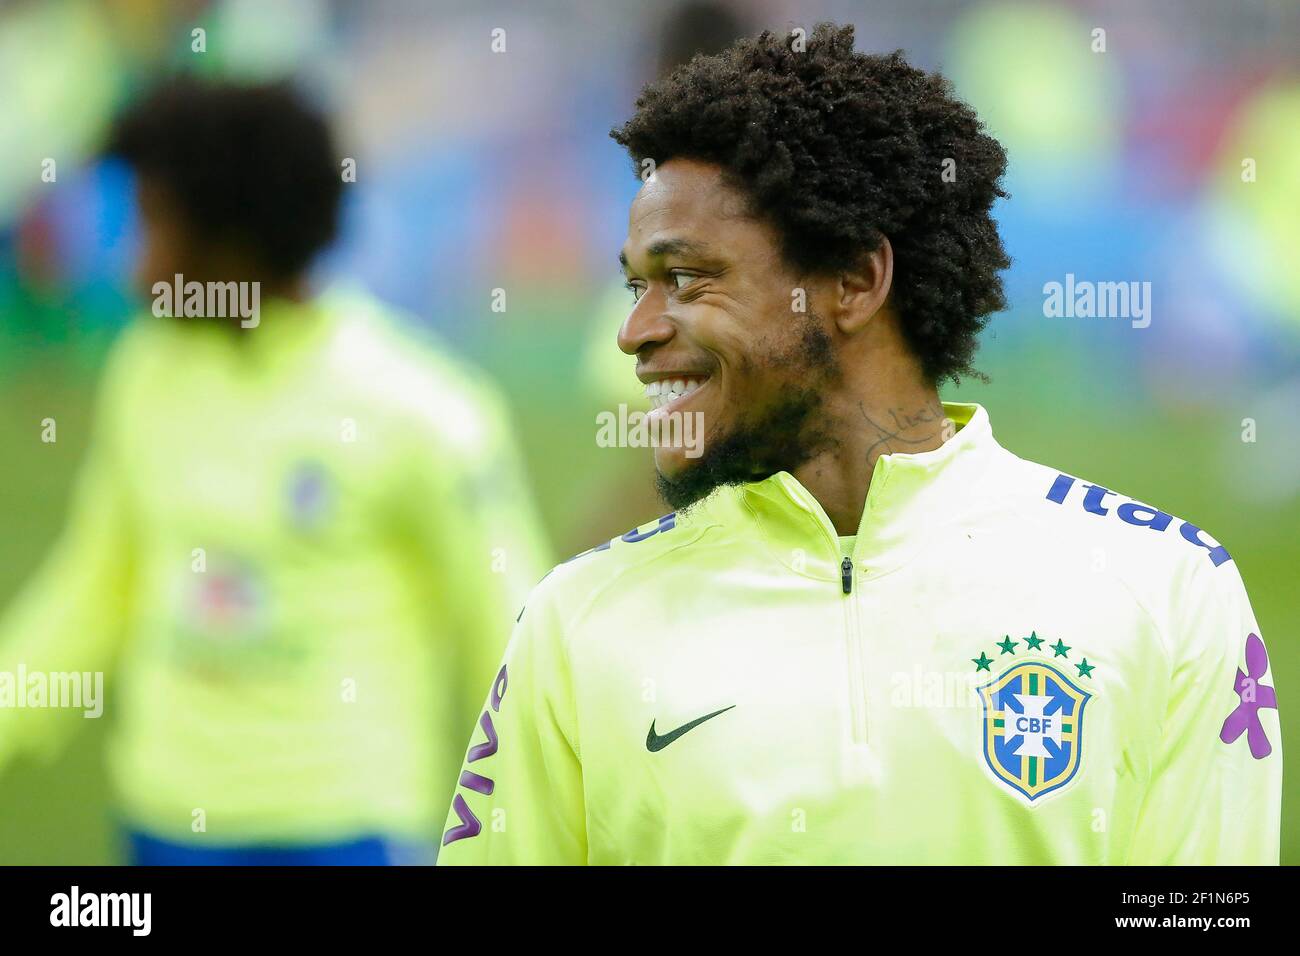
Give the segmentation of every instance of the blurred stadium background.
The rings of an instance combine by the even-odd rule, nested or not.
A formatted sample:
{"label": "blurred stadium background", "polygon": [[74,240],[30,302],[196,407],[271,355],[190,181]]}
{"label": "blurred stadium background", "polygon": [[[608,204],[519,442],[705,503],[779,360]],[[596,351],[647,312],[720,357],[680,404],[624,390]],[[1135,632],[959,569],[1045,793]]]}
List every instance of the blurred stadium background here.
{"label": "blurred stadium background", "polygon": [[[486,0],[478,5],[430,0],[192,0],[0,0],[0,554],[0,607],[28,575],[59,529],[68,486],[82,452],[93,384],[107,346],[135,308],[125,279],[135,231],[124,170],[94,156],[111,115],[160,72],[179,69],[232,77],[296,76],[336,112],[343,154],[357,159],[358,181],[349,187],[343,239],[320,267],[323,276],[355,279],[442,333],[499,380],[511,397],[558,560],[657,515],[647,450],[597,448],[595,414],[625,401],[643,408],[630,363],[612,341],[627,304],[614,265],[637,181],[606,131],[626,116],[639,86],[696,38],[733,28],[717,11],[617,0]],[[1011,198],[999,215],[1014,264],[1008,282],[1012,307],[985,332],[980,365],[993,381],[946,389],[945,396],[985,402],[1004,445],[1195,521],[1228,546],[1242,570],[1271,652],[1288,744],[1295,749],[1300,543],[1300,5],[1293,0],[1088,0],[1033,2],[943,0],[766,0],[731,6],[738,29],[810,27],[823,17],[856,24],[861,50],[905,49],[917,65],[944,69],[1009,150]],[[0,863],[107,863],[118,859],[100,756],[102,728],[93,720],[67,753],[13,768],[0,782]],[[1070,274],[1099,281],[1151,281],[1153,312],[1149,329],[1121,320],[1044,318],[1042,285]],[[1282,862],[1300,863],[1300,781],[1288,775]],[[40,442],[40,421],[57,419],[58,443]],[[191,52],[193,29],[206,30],[206,53]],[[57,160],[57,182],[41,181],[45,159]],[[506,289],[506,311],[492,311],[492,289]],[[505,53],[492,52],[492,30],[504,29]],[[1105,29],[1105,53],[1092,52],[1096,28]],[[1255,160],[1256,181],[1242,181],[1245,159]]]}

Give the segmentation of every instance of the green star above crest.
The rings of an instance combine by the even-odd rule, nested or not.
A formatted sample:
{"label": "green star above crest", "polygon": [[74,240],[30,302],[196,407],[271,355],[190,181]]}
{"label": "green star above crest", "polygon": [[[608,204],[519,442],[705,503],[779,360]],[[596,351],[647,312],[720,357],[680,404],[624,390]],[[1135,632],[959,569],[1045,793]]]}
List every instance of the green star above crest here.
{"label": "green star above crest", "polygon": [[1009,635],[1004,635],[1004,642],[998,642],[997,644],[1002,650],[1002,654],[1010,653],[1014,656],[1015,653],[1014,648],[1018,642],[1012,641],[1009,637]]}
{"label": "green star above crest", "polygon": [[980,657],[975,659],[970,659],[977,665],[977,671],[982,670],[989,671],[992,659],[987,657],[982,650]]}
{"label": "green star above crest", "polygon": [[1034,650],[1040,650],[1043,640],[1036,635],[1036,631],[1033,631],[1029,637],[1025,639],[1027,649]]}
{"label": "green star above crest", "polygon": [[1071,647],[1064,645],[1062,640],[1058,639],[1058,641],[1055,645],[1050,645],[1055,652],[1055,656],[1063,656],[1068,658],[1068,652]]}
{"label": "green star above crest", "polygon": [[1095,665],[1089,665],[1086,657],[1082,659],[1082,663],[1074,665],[1078,669],[1080,677],[1091,677],[1091,672],[1095,669]]}

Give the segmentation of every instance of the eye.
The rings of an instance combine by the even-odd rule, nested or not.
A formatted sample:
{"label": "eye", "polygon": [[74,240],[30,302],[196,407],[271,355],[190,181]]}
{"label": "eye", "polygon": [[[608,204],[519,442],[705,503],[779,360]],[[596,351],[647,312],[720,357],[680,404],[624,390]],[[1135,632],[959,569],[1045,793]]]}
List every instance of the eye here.
{"label": "eye", "polygon": [[693,281],[699,277],[686,273],[674,271],[670,275],[670,280],[673,286],[676,291],[682,291]]}
{"label": "eye", "polygon": [[642,287],[630,282],[624,282],[625,288],[631,292],[634,302],[638,302],[644,290]]}

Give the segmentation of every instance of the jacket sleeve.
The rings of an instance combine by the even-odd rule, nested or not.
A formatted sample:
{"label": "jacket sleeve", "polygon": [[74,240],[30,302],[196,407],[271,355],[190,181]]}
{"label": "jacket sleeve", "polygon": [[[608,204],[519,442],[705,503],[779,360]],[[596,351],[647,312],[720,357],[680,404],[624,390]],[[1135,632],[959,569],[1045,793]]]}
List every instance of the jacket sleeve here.
{"label": "jacket sleeve", "polygon": [[1140,864],[1261,865],[1279,862],[1282,753],[1273,667],[1234,561],[1215,566],[1200,554],[1173,594],[1175,627],[1170,635],[1173,669],[1160,747],[1139,819],[1130,862]]}
{"label": "jacket sleeve", "polygon": [[582,769],[572,680],[557,614],[547,604],[544,585],[536,591],[517,626],[473,733],[443,835],[439,865],[575,865],[587,862],[587,840]]}
{"label": "jacket sleeve", "polygon": [[[53,687],[56,675],[77,673],[92,675],[106,671],[127,629],[131,608],[136,552],[122,466],[114,447],[112,422],[117,416],[115,390],[107,384],[114,376],[112,359],[97,401],[96,424],[89,451],[78,473],[60,538],[0,617],[0,674],[10,675],[12,692],[23,693],[18,677],[39,675]],[[0,768],[15,754],[26,752],[51,759],[87,713],[103,706],[102,699],[90,708],[0,706]],[[115,363],[121,365],[120,342]]]}

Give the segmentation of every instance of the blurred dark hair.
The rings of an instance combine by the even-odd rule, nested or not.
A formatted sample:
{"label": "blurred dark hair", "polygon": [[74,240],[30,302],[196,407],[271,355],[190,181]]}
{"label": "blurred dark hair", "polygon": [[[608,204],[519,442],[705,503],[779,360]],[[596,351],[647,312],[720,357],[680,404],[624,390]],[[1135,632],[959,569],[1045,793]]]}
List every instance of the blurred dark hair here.
{"label": "blurred dark hair", "polygon": [[133,104],[116,120],[105,151],[126,160],[140,175],[165,189],[190,227],[206,239],[231,243],[248,252],[271,277],[284,280],[299,274],[336,233],[343,180],[327,119],[287,83],[242,85],[169,78]]}
{"label": "blurred dark hair", "polygon": [[[769,32],[736,43],[717,55],[697,56],[642,91],[633,117],[610,134],[631,153],[637,172],[647,157],[660,165],[677,156],[719,164],[727,182],[748,198],[753,213],[776,227],[787,263],[811,275],[849,269],[887,236],[895,256],[891,295],[905,339],[931,382],[977,374],[972,366],[978,336],[991,314],[1006,308],[1000,271],[1010,265],[991,213],[1006,166],[1006,153],[942,76],[910,67],[900,51],[884,56],[855,53],[853,28],[822,23],[807,37],[806,50],[793,50],[790,36]],[[951,182],[943,180],[946,163],[956,172]]]}

